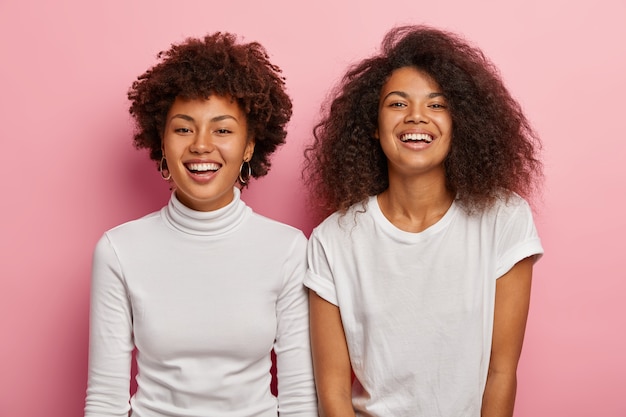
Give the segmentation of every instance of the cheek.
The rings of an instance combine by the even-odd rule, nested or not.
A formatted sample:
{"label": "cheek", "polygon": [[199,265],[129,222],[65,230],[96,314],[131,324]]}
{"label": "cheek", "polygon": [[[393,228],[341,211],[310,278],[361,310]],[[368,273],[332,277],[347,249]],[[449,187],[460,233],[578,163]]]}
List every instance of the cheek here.
{"label": "cheek", "polygon": [[383,115],[378,118],[378,126],[375,133],[377,140],[381,137],[393,133],[393,128],[398,122],[391,116],[387,116]]}
{"label": "cheek", "polygon": [[443,117],[438,117],[436,120],[437,126],[441,134],[446,135],[451,137],[453,129],[452,120],[449,116],[441,116]]}
{"label": "cheek", "polygon": [[164,142],[163,150],[163,154],[167,162],[168,168],[173,175],[178,175],[175,173],[181,169],[179,162],[182,156],[182,152],[175,146],[169,145]]}
{"label": "cheek", "polygon": [[164,135],[161,142],[161,147],[162,149],[165,154],[170,153],[173,147],[173,145],[172,140],[167,136],[169,135]]}
{"label": "cheek", "polygon": [[451,114],[449,112],[443,119],[442,124],[447,127],[447,130],[451,136],[452,133],[453,125],[453,119]]}
{"label": "cheek", "polygon": [[164,142],[163,150],[163,154],[167,160],[173,161],[175,159],[175,155],[176,155],[175,151],[171,146],[167,146]]}
{"label": "cheek", "polygon": [[162,139],[162,148],[166,154],[170,154],[168,155],[175,156],[181,154],[186,146],[185,142],[178,137],[166,136]]}

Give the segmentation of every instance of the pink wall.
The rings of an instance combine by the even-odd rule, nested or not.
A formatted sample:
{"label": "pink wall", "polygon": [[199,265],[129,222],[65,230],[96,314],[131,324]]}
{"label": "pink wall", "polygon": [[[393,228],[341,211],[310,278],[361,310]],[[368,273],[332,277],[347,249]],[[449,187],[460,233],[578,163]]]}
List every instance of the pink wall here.
{"label": "pink wall", "polygon": [[531,315],[520,371],[517,417],[611,417],[626,416],[626,278],[622,237],[626,231],[626,137],[624,133],[626,85],[626,3],[622,1],[536,1],[490,2],[398,0],[394,2],[317,0],[313,2],[278,0],[239,2],[117,0],[97,3],[77,0],[31,2],[0,0],[0,117],[2,196],[0,227],[0,417],[68,417],[81,415],[86,381],[89,273],[92,249],[103,230],[161,207],[169,193],[145,154],[132,149],[125,92],[135,77],[155,61],[155,54],[172,42],[218,30],[232,31],[265,44],[275,62],[283,67],[296,106],[288,143],[275,158],[273,170],[267,178],[253,184],[243,197],[260,212],[299,227],[308,233],[313,225],[306,215],[299,177],[301,153],[325,93],[348,63],[374,51],[385,31],[396,23],[427,23],[461,32],[481,46],[500,68],[512,91],[519,98],[544,139],[547,182],[536,220],[547,252],[536,268]]}

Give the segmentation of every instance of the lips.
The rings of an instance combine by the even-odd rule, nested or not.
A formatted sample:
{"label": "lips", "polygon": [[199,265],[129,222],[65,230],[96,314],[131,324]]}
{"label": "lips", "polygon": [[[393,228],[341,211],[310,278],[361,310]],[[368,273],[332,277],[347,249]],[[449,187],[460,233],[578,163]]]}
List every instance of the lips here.
{"label": "lips", "polygon": [[400,135],[400,139],[401,141],[406,143],[407,142],[420,142],[431,143],[434,139],[435,138],[431,135],[426,133],[408,133]]}

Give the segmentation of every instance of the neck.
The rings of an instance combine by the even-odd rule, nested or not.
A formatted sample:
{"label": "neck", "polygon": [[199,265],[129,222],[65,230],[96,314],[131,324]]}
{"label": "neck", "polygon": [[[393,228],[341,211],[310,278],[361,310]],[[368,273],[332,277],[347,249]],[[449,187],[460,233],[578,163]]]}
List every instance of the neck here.
{"label": "neck", "polygon": [[442,218],[450,207],[454,199],[454,195],[445,187],[445,177],[440,176],[432,178],[410,178],[394,179],[390,178],[389,187],[378,196],[378,202],[382,212],[389,221],[401,230],[412,232],[421,232],[434,224]]}

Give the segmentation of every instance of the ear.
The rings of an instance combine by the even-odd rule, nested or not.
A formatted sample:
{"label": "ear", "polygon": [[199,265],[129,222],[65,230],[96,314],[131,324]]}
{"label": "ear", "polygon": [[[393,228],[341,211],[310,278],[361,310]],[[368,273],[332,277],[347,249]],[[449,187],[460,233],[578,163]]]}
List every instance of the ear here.
{"label": "ear", "polygon": [[253,137],[249,137],[244,152],[244,161],[250,161],[254,152],[255,144],[255,140]]}
{"label": "ear", "polygon": [[373,136],[374,136],[375,139],[378,140],[380,139],[379,135],[379,131],[377,127],[376,129]]}

